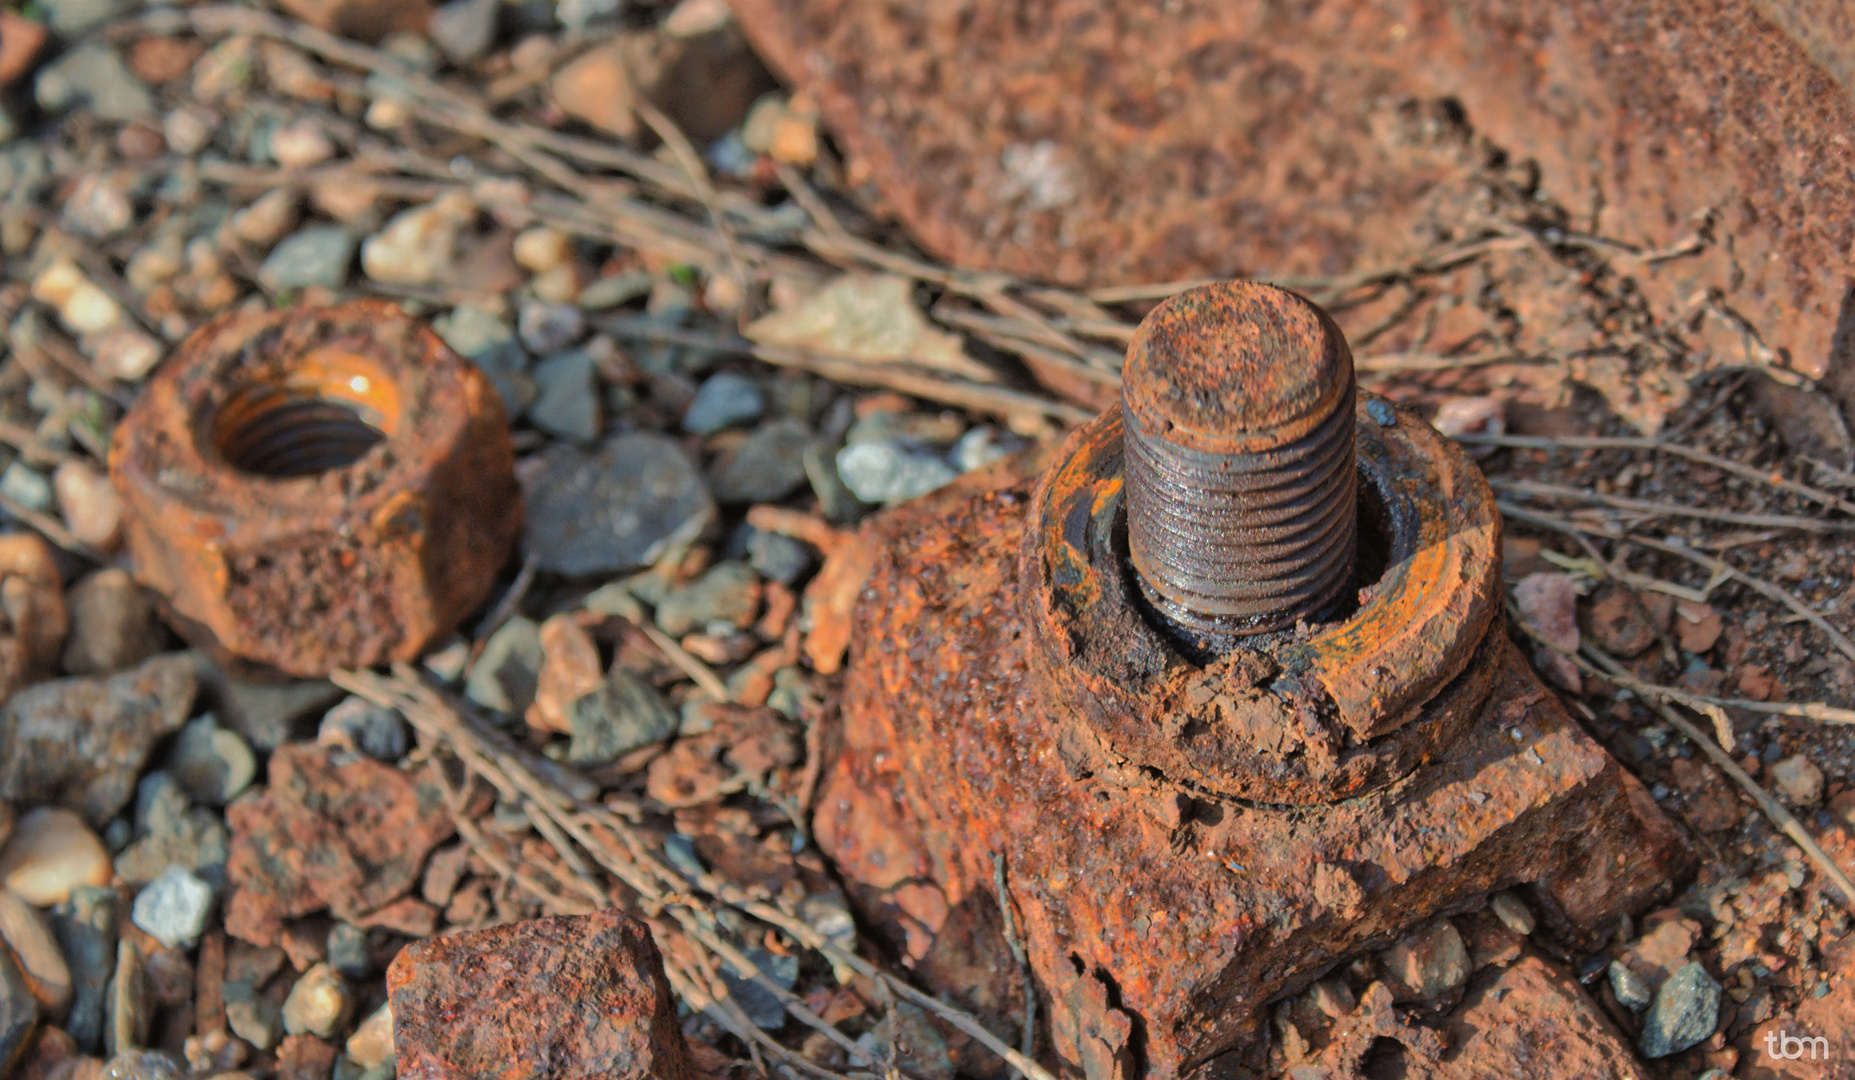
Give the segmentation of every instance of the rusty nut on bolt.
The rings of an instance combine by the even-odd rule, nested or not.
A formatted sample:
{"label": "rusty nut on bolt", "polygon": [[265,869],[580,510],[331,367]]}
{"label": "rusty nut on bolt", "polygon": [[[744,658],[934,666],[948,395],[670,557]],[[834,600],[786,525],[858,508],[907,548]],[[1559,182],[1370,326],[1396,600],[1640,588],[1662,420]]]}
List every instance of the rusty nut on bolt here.
{"label": "rusty nut on bolt", "polygon": [[125,504],[126,537],[138,579],[162,596],[177,630],[204,648],[304,677],[415,656],[482,603],[519,534],[521,514],[507,421],[498,396],[481,372],[391,303],[363,301],[330,308],[225,315],[183,341],[127,414],[113,439],[109,473]]}

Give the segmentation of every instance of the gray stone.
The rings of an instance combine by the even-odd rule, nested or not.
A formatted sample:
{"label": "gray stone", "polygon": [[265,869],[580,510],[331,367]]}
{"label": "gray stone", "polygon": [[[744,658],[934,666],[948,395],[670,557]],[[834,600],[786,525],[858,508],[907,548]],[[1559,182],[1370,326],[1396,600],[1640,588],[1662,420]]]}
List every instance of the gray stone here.
{"label": "gray stone", "polygon": [[581,290],[576,302],[583,310],[602,311],[610,309],[650,293],[655,280],[649,272],[641,270],[633,270],[597,278]]}
{"label": "gray stone", "polygon": [[259,751],[269,752],[290,741],[313,733],[314,725],[304,723],[310,716],[318,716],[345,695],[345,691],[326,680],[302,680],[279,683],[249,682],[233,678],[209,663],[203,666],[201,676],[211,693],[215,711],[222,726],[240,733]]}
{"label": "gray stone", "polygon": [[221,728],[213,714],[206,713],[186,725],[176,742],[170,762],[170,770],[176,780],[194,801],[210,806],[225,806],[251,783],[256,771],[256,759],[248,743],[238,733]]}
{"label": "gray stone", "polygon": [[197,873],[215,886],[223,884],[225,866],[228,856],[228,837],[221,815],[191,806],[186,792],[169,773],[157,772],[145,777],[138,789],[137,827],[140,837],[120,853],[113,862],[117,874],[131,884],[143,885],[155,881],[171,866],[177,865]]}
{"label": "gray stone", "polygon": [[69,898],[52,911],[52,927],[72,974],[73,1000],[63,1026],[83,1051],[94,1052],[101,1047],[110,981],[115,972],[120,913],[120,896],[113,888],[83,885],[72,888]]}
{"label": "gray stone", "polygon": [[682,418],[682,426],[685,431],[706,436],[737,424],[758,419],[766,410],[765,398],[757,382],[747,376],[730,372],[722,372],[709,377],[698,389]]}
{"label": "gray stone", "polygon": [[764,577],[789,585],[801,578],[817,564],[817,552],[809,544],[780,534],[755,529],[746,542],[751,566]]}
{"label": "gray stone", "polygon": [[197,689],[196,669],[190,655],[169,654],[154,658],[129,671],[107,678],[72,678],[39,683],[15,694],[0,712],[0,797],[29,805],[61,805],[80,812],[91,824],[101,827],[127,804],[145,759],[155,743],[178,730],[188,717]]}
{"label": "gray stone", "polygon": [[594,768],[608,765],[627,752],[664,740],[677,732],[680,720],[651,685],[627,669],[614,668],[600,688],[577,699],[570,707],[571,737],[568,762],[577,767]]}
{"label": "gray stone", "polygon": [[538,300],[530,300],[523,303],[518,314],[518,333],[521,341],[532,353],[545,356],[556,353],[573,345],[585,335],[586,327],[583,313],[574,305],[549,303]]}
{"label": "gray stone", "polygon": [[836,457],[837,471],[843,481],[859,500],[867,503],[891,505],[926,494],[952,481],[959,473],[939,456],[907,450],[892,441],[876,440],[852,444],[839,451]]}
{"label": "gray stone", "polygon": [[578,349],[562,353],[541,362],[535,367],[534,378],[539,393],[528,411],[528,419],[542,430],[557,437],[584,444],[594,442],[601,432],[602,422],[595,361],[589,351]]}
{"label": "gray stone", "polygon": [[338,288],[347,281],[352,266],[358,240],[342,226],[318,225],[304,228],[286,237],[275,246],[258,271],[258,279],[273,292],[312,287]]}
{"label": "gray stone", "polygon": [[227,1022],[234,1034],[260,1051],[269,1050],[277,1044],[282,1034],[281,1006],[247,980],[227,981],[224,988]]}
{"label": "gray stone", "polygon": [[128,572],[117,567],[106,567],[78,581],[65,596],[71,624],[63,652],[63,667],[69,675],[84,675],[111,672],[138,664],[159,652],[166,642],[166,633],[157,621],[150,597]]}
{"label": "gray stone", "polygon": [[815,439],[814,433],[802,423],[789,419],[779,419],[760,426],[740,445],[720,455],[710,468],[709,477],[714,497],[723,502],[775,502],[791,494],[806,482],[805,452]]}
{"label": "gray stone", "polygon": [[840,525],[853,524],[867,512],[867,505],[862,503],[843,481],[837,469],[835,457],[828,444],[821,441],[808,446],[803,459],[807,477],[813,493],[818,501],[820,511],[830,522]]}
{"label": "gray stone", "polygon": [[213,900],[213,887],[180,865],[172,864],[139,892],[133,905],[131,918],[135,925],[168,947],[190,947],[204,930]]}
{"label": "gray stone", "polygon": [[1658,989],[1644,1021],[1637,1047],[1645,1058],[1656,1059],[1672,1055],[1696,1045],[1713,1034],[1718,1022],[1721,989],[1699,961],[1687,964],[1670,975]]}
{"label": "gray stone", "polygon": [[350,980],[365,981],[373,976],[375,969],[367,931],[348,922],[338,922],[331,928],[327,941],[328,964],[337,972]]}
{"label": "gray stone", "polygon": [[961,473],[971,472],[996,462],[1024,448],[1027,444],[1015,435],[1003,432],[989,425],[982,425],[967,431],[954,445],[948,457]]}
{"label": "gray stone", "polygon": [[8,949],[0,947],[0,1076],[9,1075],[13,1064],[22,1054],[39,1018],[39,1009],[22,972]]}
{"label": "gray stone", "polygon": [[35,86],[35,94],[40,107],[55,113],[87,101],[98,119],[115,122],[123,122],[152,116],[156,110],[154,100],[147,87],[134,77],[115,50],[95,41],[76,47],[39,71]]}
{"label": "gray stone", "polygon": [[1398,1001],[1437,1000],[1462,987],[1472,969],[1467,950],[1458,931],[1448,919],[1438,919],[1408,936],[1379,954],[1388,983]]}
{"label": "gray stone", "polygon": [[[731,996],[752,1023],[765,1030],[777,1030],[784,1026],[786,1018],[785,1008],[778,995],[755,979],[748,977],[725,961],[718,971]],[[783,989],[790,990],[797,980],[799,959],[793,955],[776,955],[762,949],[745,950],[745,957],[766,978]]]}
{"label": "gray stone", "polygon": [[166,1053],[160,1051],[134,1049],[119,1053],[104,1066],[99,1080],[184,1080],[188,1075],[187,1070]]}
{"label": "gray stone", "polygon": [[0,473],[0,492],[29,510],[44,511],[51,505],[52,493],[50,481],[41,473],[26,466],[23,462],[15,461]]}
{"label": "gray stone", "polygon": [[537,391],[534,381],[528,373],[529,357],[507,322],[495,314],[473,306],[459,306],[446,316],[434,321],[433,327],[454,351],[475,363],[496,386],[511,420],[519,418],[534,401]]}
{"label": "gray stone", "polygon": [[1620,961],[1612,960],[1607,971],[1609,984],[1617,1001],[1636,1013],[1649,1007],[1655,998],[1647,984],[1634,972]]}
{"label": "gray stone", "polygon": [[379,706],[362,698],[351,696],[337,705],[325,715],[318,730],[317,741],[322,744],[364,754],[381,761],[396,762],[410,750],[410,733],[404,720],[396,710]]}
{"label": "gray stone", "polygon": [[715,516],[715,505],[699,474],[678,445],[662,435],[634,433],[613,437],[591,451],[558,442],[541,453],[539,467],[525,482],[526,546],[542,570],[573,576],[623,573],[651,565],[667,550],[693,541]]}
{"label": "gray stone", "polygon": [[478,705],[512,716],[521,716],[533,701],[544,656],[537,625],[525,617],[515,616],[498,628],[487,641],[467,680],[465,695]]}
{"label": "gray stone", "polygon": [[448,59],[460,65],[475,61],[487,53],[495,38],[500,0],[453,0],[433,10],[427,31]]}
{"label": "gray stone", "polygon": [[697,579],[674,589],[657,604],[656,623],[665,633],[678,637],[718,622],[727,623],[733,629],[744,629],[751,625],[758,614],[761,592],[758,576],[744,563],[730,560],[718,563]]}

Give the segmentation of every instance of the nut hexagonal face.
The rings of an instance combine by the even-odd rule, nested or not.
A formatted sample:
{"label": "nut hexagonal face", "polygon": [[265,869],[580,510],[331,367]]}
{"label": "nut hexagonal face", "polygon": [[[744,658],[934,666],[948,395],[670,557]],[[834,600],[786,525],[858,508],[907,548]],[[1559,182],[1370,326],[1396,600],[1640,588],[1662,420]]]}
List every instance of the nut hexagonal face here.
{"label": "nut hexagonal face", "polygon": [[301,676],[413,657],[482,602],[520,532],[520,502],[505,414],[488,380],[423,326],[386,302],[362,301],[336,307],[223,316],[189,336],[145,389],[116,432],[110,458],[111,478],[125,501],[125,533],[139,579],[165,597],[180,631],[198,644]]}

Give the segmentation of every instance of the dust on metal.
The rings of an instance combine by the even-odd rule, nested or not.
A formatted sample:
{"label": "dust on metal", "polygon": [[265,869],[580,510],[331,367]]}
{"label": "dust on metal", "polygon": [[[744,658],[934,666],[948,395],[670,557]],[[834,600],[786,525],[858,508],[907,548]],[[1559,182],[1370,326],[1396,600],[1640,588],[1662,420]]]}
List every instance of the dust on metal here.
{"label": "dust on metal", "polygon": [[384,302],[360,301],[337,307],[224,315],[185,340],[129,411],[111,447],[110,474],[125,503],[125,530],[137,577],[164,599],[171,620],[190,640],[219,653],[301,676],[416,657],[482,602],[517,539],[521,516],[506,418],[493,386],[421,324]]}
{"label": "dust on metal", "polygon": [[1129,345],[1122,386],[1128,544],[1145,598],[1194,644],[1225,652],[1243,635],[1274,630],[1318,615],[1338,599],[1353,575],[1357,531],[1353,363],[1342,333],[1318,307],[1291,292],[1258,283],[1229,282],[1195,288],[1168,300],[1143,320]]}

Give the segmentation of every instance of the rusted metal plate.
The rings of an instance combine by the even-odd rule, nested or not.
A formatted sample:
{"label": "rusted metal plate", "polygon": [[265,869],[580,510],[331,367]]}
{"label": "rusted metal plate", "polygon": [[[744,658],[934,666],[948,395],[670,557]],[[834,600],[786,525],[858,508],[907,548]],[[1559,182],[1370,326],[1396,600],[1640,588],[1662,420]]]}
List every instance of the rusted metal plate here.
{"label": "rusted metal plate", "polygon": [[1339,959],[1388,942],[1435,913],[1468,905],[1494,890],[1527,883],[1549,922],[1576,942],[1597,940],[1618,912],[1638,908],[1687,870],[1693,856],[1638,785],[1570,719],[1496,627],[1490,636],[1485,703],[1463,733],[1403,781],[1326,807],[1276,807],[1213,795],[1113,753],[1072,710],[1048,707],[1019,602],[1018,546],[1033,504],[1031,486],[1001,473],[969,479],[889,513],[865,528],[879,555],[858,610],[837,752],[826,765],[813,827],[820,845],[837,863],[871,919],[929,942],[949,910],[993,890],[994,852],[1003,856],[1055,1051],[1070,1067],[1170,1079],[1257,1036],[1265,1002],[1301,988]]}
{"label": "rusted metal plate", "polygon": [[927,248],[954,262],[1067,283],[1118,283],[1199,277],[1328,275],[1392,265],[1478,218],[1474,176],[1492,147],[1538,164],[1540,197],[1567,210],[1569,226],[1656,251],[1671,248],[1707,218],[1716,241],[1685,257],[1634,261],[1629,268],[1652,311],[1673,327],[1693,313],[1697,294],[1745,316],[1787,365],[1812,378],[1824,375],[1850,290],[1855,230],[1855,173],[1849,167],[1855,98],[1844,86],[1855,70],[1847,7],[1834,0],[1312,0],[1002,0],[731,0],[751,40],[777,70],[812,93],[850,158]]}

